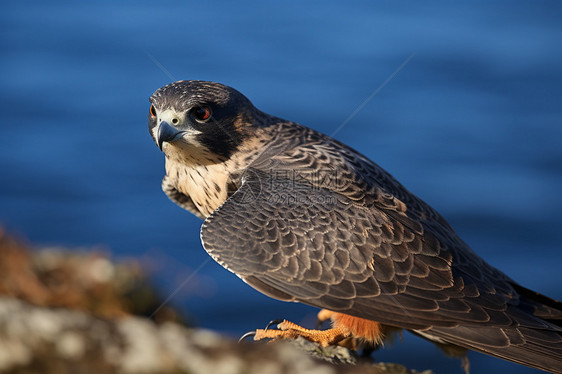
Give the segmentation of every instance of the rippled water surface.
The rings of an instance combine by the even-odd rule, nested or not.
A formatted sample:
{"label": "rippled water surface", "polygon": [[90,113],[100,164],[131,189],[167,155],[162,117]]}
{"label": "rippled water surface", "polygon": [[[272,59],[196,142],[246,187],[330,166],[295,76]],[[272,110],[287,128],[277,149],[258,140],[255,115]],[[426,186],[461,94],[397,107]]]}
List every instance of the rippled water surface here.
{"label": "rippled water surface", "polygon": [[[483,2],[452,6],[450,2],[267,2],[164,2],[45,3],[40,1],[7,3],[0,15],[1,53],[0,221],[39,245],[98,246],[110,248],[119,257],[141,257],[150,265],[163,292],[169,294],[208,258],[199,242],[199,220],[170,203],[160,189],[164,159],[146,131],[147,100],[154,90],[174,79],[198,79],[219,81],[239,89],[264,111],[331,134],[386,80],[393,76],[335,136],[379,163],[410,189],[440,211],[479,254],[523,284],[562,300],[562,215],[562,10],[558,2]],[[236,336],[281,316],[307,324],[314,320],[314,308],[278,302],[257,293],[215,263],[209,261],[172,301],[192,312],[200,325]],[[418,369],[432,368],[438,373],[461,372],[457,361],[443,357],[433,346],[407,334],[402,342],[376,353],[379,360],[394,360]],[[533,370],[471,353],[473,373],[499,372],[529,373]],[[394,76],[395,70],[413,53],[413,58]]]}

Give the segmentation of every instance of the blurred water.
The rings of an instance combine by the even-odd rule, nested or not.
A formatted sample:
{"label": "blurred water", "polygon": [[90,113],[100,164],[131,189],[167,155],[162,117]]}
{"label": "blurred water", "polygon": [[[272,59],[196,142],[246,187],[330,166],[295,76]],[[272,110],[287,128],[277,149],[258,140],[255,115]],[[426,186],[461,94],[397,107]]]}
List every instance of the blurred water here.
{"label": "blurred water", "polygon": [[[153,91],[171,80],[148,56],[154,56],[175,79],[205,79],[229,84],[244,93],[263,111],[301,123],[330,134],[413,52],[416,56],[337,134],[337,138],[368,155],[443,214],[463,237],[484,258],[525,285],[562,300],[561,278],[562,138],[562,8],[558,2],[488,2],[453,5],[446,1],[389,3],[337,2],[195,2],[55,3],[35,2],[4,3],[0,24],[2,120],[0,142],[0,221],[39,245],[109,246],[119,257],[141,256],[154,270],[161,288],[169,294],[208,257],[199,243],[199,220],[173,205],[160,190],[164,160],[146,130],[147,99]],[[272,301],[251,289],[212,261],[172,301],[194,313],[200,324],[235,336],[280,316],[307,323],[314,319],[314,308]],[[444,358],[434,347],[406,334],[405,341],[377,353],[378,360],[395,360],[417,369],[432,368],[438,373],[461,372],[457,361]],[[477,354],[470,355],[474,373],[497,372],[530,373],[535,371]]]}

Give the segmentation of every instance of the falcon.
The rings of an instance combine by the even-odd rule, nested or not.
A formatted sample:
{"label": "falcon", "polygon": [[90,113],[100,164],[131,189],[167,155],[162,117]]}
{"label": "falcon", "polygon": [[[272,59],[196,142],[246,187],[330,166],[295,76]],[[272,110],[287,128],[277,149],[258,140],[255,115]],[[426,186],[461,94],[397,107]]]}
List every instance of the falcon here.
{"label": "falcon", "polygon": [[355,150],[330,137],[304,126],[269,115],[259,110],[240,92],[219,83],[200,81],[179,81],[160,88],[151,96],[148,117],[149,133],[165,156],[166,174],[162,182],[162,189],[173,202],[204,220],[201,230],[202,245],[214,260],[263,294],[279,300],[299,302],[320,308],[319,320],[332,320],[332,329],[310,330],[285,320],[275,322],[277,329],[267,328],[253,331],[254,340],[294,338],[300,336],[326,346],[351,338],[377,345],[395,328],[408,330],[433,342],[461,347],[554,373],[562,373],[562,303],[521,286],[506,275],[488,264],[468,247],[439,213],[409,191],[382,168]]}

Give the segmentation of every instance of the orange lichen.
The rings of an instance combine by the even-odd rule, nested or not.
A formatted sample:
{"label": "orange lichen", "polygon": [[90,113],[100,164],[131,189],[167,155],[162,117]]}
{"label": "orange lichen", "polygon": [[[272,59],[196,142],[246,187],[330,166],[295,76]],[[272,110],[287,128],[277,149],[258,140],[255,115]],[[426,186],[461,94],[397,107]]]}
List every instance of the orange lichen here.
{"label": "orange lichen", "polygon": [[180,318],[173,309],[166,307],[160,308],[161,300],[148,284],[140,264],[133,261],[121,264],[113,263],[106,254],[95,251],[76,251],[59,249],[33,250],[27,245],[7,234],[0,225],[0,295],[17,298],[35,305],[83,310],[102,317],[118,317],[133,314],[148,314],[156,310],[154,317],[156,321],[175,320]]}

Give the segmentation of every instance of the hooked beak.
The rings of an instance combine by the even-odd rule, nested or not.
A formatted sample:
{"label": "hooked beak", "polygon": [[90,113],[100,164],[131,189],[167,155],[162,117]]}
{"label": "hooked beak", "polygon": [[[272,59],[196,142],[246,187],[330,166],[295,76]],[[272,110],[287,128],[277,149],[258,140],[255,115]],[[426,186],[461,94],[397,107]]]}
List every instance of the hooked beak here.
{"label": "hooked beak", "polygon": [[181,138],[185,132],[177,129],[166,122],[162,121],[158,126],[157,135],[157,144],[162,152],[163,143],[166,142],[170,143]]}

